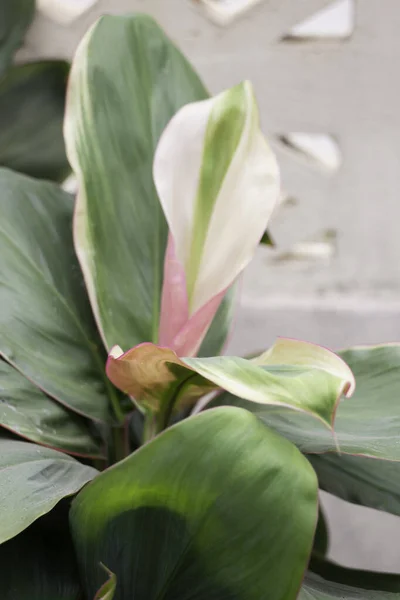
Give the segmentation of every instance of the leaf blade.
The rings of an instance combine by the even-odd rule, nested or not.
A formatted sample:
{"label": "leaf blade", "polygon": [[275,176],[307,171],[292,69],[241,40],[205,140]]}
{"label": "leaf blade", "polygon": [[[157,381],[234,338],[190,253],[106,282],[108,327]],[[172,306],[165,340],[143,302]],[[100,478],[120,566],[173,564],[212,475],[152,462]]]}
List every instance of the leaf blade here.
{"label": "leaf blade", "polygon": [[[316,481],[304,458],[286,441],[263,428],[253,416],[243,411],[232,409],[218,409],[189,419],[169,429],[123,462],[101,475],[78,495],[71,510],[71,525],[81,568],[86,572],[86,593],[90,598],[100,586],[102,575],[98,568],[99,559],[117,575],[117,599],[167,597],[186,598],[189,590],[195,590],[198,600],[225,597],[259,599],[268,588],[270,598],[295,598],[311,547],[317,512],[316,499]],[[283,544],[271,543],[278,521]],[[252,511],[244,515],[245,498],[252,498]],[[146,555],[141,535],[151,542],[148,547],[153,559]],[[118,532],[124,530],[130,543],[124,542]],[[289,579],[285,572],[289,564],[292,571]],[[283,496],[281,485],[285,487],[286,492]],[[233,536],[237,543],[229,543]],[[143,549],[139,553],[135,544]]]}
{"label": "leaf blade", "polygon": [[[170,349],[147,343],[139,345],[124,353],[119,347],[113,348],[108,358],[106,370],[108,376],[115,386],[135,398],[138,404],[157,413],[167,404],[172,404],[172,410],[176,411],[211,391],[220,389],[242,396],[245,408],[258,414],[269,413],[272,407],[294,410],[318,421],[328,430],[332,428],[337,404],[342,394],[352,390],[352,374],[343,361],[325,349],[319,350],[313,367],[313,345],[290,340],[288,355],[289,364],[283,364],[284,354],[281,347],[285,340],[279,340],[276,345],[280,363],[275,364],[275,347],[257,359],[248,360],[236,357],[180,358]],[[312,353],[305,365],[299,360],[297,343]],[[190,383],[187,396],[181,391],[185,383]],[[325,354],[328,368],[322,369]],[[339,362],[339,370],[332,369],[332,363],[336,367]],[[217,396],[216,405],[221,400]]]}
{"label": "leaf blade", "polygon": [[400,596],[400,577],[396,574],[379,573],[347,568],[328,561],[312,559],[310,569],[306,574],[299,596],[300,600],[332,600],[337,599],[348,600],[358,598],[362,598],[366,600],[397,600]]}
{"label": "leaf blade", "polygon": [[0,487],[4,492],[0,499],[1,508],[0,513],[0,544],[9,539],[13,538],[39,518],[47,513],[63,498],[74,494],[97,474],[96,470],[81,464],[69,456],[42,446],[25,442],[16,441],[0,437]]}
{"label": "leaf blade", "polygon": [[35,9],[35,0],[13,0],[13,3],[6,0],[1,0],[0,7],[1,14],[0,27],[0,77],[11,63],[14,53],[20,46],[23,40],[26,31],[32,20]]}
{"label": "leaf blade", "polygon": [[0,562],[2,566],[2,600],[81,600],[82,593],[73,545],[68,528],[68,506],[59,505],[48,514],[36,521],[21,533],[12,539],[0,545]]}
{"label": "leaf blade", "polygon": [[52,448],[72,454],[93,458],[104,458],[99,444],[90,433],[86,421],[77,415],[70,412],[61,405],[49,398],[21,374],[4,361],[0,361],[0,426],[30,441],[45,445]]}
{"label": "leaf blade", "polygon": [[5,169],[0,169],[0,270],[2,279],[0,287],[0,354],[38,387],[76,412],[98,421],[112,421],[108,395],[114,393],[104,373],[105,356],[94,324],[72,242],[71,227],[73,198],[53,184],[32,179]]}
{"label": "leaf blade", "polygon": [[94,312],[107,349],[116,344],[127,347],[143,342],[157,339],[163,264],[167,234],[167,227],[152,180],[152,166],[154,151],[160,134],[171,117],[183,104],[207,96],[206,90],[185,59],[151,19],[143,14],[129,17],[105,16],[90,31],[82,43],[73,64],[68,94],[65,131],[68,156],[81,186],[75,217],[75,245],[84,274]]}
{"label": "leaf blade", "polygon": [[69,65],[64,61],[43,61],[13,67],[5,74],[0,84],[0,127],[2,134],[0,145],[0,165],[35,177],[62,182],[71,171],[66,155],[62,131],[66,87]]}
{"label": "leaf blade", "polygon": [[[400,515],[400,453],[398,445],[398,433],[400,429],[400,417],[398,407],[400,372],[400,344],[389,344],[377,346],[361,346],[340,352],[340,356],[346,361],[355,376],[356,386],[354,394],[350,401],[340,403],[336,412],[335,427],[336,440],[317,422],[304,415],[274,408],[264,412],[260,417],[267,425],[288,439],[307,455],[317,473],[321,488],[347,501]],[[222,394],[211,405],[245,406],[241,399]],[[337,455],[337,444],[342,453]]]}

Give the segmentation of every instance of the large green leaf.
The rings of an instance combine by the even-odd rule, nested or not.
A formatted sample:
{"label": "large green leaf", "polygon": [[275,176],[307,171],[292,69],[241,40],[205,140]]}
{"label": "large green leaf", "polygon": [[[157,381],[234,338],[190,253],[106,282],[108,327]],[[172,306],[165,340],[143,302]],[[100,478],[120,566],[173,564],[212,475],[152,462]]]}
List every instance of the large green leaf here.
{"label": "large green leaf", "polygon": [[99,444],[90,433],[85,419],[69,411],[61,405],[48,397],[15,369],[4,361],[0,361],[0,426],[28,440],[71,453],[89,457],[98,457],[102,456]]}
{"label": "large green leaf", "polygon": [[9,70],[0,82],[0,165],[35,177],[61,181],[69,174],[70,168],[66,156],[62,130],[65,102],[66,85],[69,66],[65,61],[46,61],[16,66]]}
{"label": "large green leaf", "polygon": [[51,512],[34,523],[16,537],[0,545],[1,585],[1,600],[82,600],[81,589],[74,550],[68,527],[68,505],[64,506],[59,505]]}
{"label": "large green leaf", "polygon": [[[356,380],[356,389],[352,398],[338,405],[335,422],[335,438],[315,420],[306,415],[272,407],[260,415],[264,422],[297,445],[302,452],[309,453],[309,458],[317,472],[322,488],[347,500],[400,515],[400,447],[399,443],[400,419],[399,401],[400,389],[400,344],[391,344],[373,347],[359,347],[339,353],[352,370]],[[245,406],[254,410],[254,406],[230,395],[224,393],[212,402],[209,407],[225,405]],[[337,444],[341,451],[341,455],[336,454]]]}
{"label": "large green leaf", "polygon": [[323,348],[308,343],[280,338],[271,349],[255,359],[251,360],[233,357],[193,358],[180,358],[172,350],[148,343],[139,345],[124,353],[118,346],[112,349],[107,364],[107,373],[114,385],[134,398],[137,404],[144,409],[159,415],[164,426],[172,412],[177,412],[206,393],[219,388],[241,395],[252,411],[262,414],[269,411],[271,406],[298,411],[318,421],[329,431],[333,424],[337,404],[342,393],[351,393],[353,385],[353,376],[346,364],[334,354]]}
{"label": "large green leaf", "polygon": [[[400,453],[399,449],[400,413],[399,406],[400,384],[400,344],[389,344],[373,347],[360,347],[344,351],[340,354],[349,363],[355,375],[357,384],[355,396],[349,405],[340,406],[337,421],[337,432],[340,445],[344,442],[342,430],[346,433],[346,439],[353,439],[360,447],[354,449],[356,456],[340,455],[329,453],[309,457],[318,475],[321,487],[347,501],[386,511],[400,516]],[[365,457],[363,454],[380,457],[386,460]]]}
{"label": "large green leaf", "polygon": [[306,574],[298,600],[398,600],[400,596],[400,575],[371,572],[347,568],[322,560],[312,560],[310,566],[311,570]]}
{"label": "large green leaf", "polygon": [[400,516],[400,461],[393,461],[379,460],[362,456],[340,455],[331,453],[317,455],[309,454],[308,457],[318,476],[320,488],[349,502],[388,512]]}
{"label": "large green leaf", "polygon": [[35,180],[0,168],[0,353],[38,387],[75,411],[99,421],[110,420],[110,410],[107,389],[110,395],[115,392],[105,376],[103,349],[92,317],[81,274],[73,249],[71,226],[73,198],[52,184]]}
{"label": "large green leaf", "polygon": [[101,474],[76,497],[71,508],[71,526],[87,597],[91,599],[106,578],[101,563],[116,574],[117,584],[114,600],[147,600],[165,598],[207,600],[235,599],[256,600],[267,597],[271,600],[290,600],[296,597],[311,548],[317,513],[317,492],[314,472],[294,446],[262,425],[254,416],[245,411],[230,408],[211,411],[188,419],[172,427],[119,464]]}
{"label": "large green leaf", "polygon": [[159,137],[169,120],[183,104],[208,97],[205,88],[186,60],[151,18],[145,15],[119,16],[108,15],[101,18],[85,37],[78,50],[72,67],[67,102],[65,133],[68,155],[80,183],[75,222],[75,244],[84,274],[93,308],[107,347],[117,344],[127,347],[146,341],[157,341],[163,266],[167,234],[167,226],[154,186],[152,174],[153,157]]}
{"label": "large green leaf", "polygon": [[97,474],[96,469],[83,465],[68,455],[34,444],[22,442],[0,437],[0,544],[5,541],[15,536],[26,528],[39,517],[47,513],[63,498],[74,494]]}
{"label": "large green leaf", "polygon": [[[336,451],[338,446],[343,454],[360,455],[396,461],[400,460],[400,446],[398,442],[400,427],[400,413],[398,400],[400,391],[400,344],[374,347],[361,347],[346,351],[340,354],[353,372],[356,380],[356,387],[352,399],[339,403],[335,419],[335,437],[316,420],[303,413],[296,414],[280,408],[270,407],[259,415],[267,424],[292,441],[305,453],[323,453]],[[243,406],[257,412],[257,408],[245,403],[240,399],[225,395],[218,398],[212,405],[228,405]]]}
{"label": "large green leaf", "polygon": [[0,0],[0,77],[6,69],[11,63],[14,53],[20,46],[23,40],[26,30],[31,22],[35,11],[35,0]]}

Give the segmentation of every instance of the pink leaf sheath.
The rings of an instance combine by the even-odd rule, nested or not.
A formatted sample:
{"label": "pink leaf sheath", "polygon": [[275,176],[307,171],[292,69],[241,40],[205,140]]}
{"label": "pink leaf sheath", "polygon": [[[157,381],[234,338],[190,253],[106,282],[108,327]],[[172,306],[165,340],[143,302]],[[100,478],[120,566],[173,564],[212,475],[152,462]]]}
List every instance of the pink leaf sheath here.
{"label": "pink leaf sheath", "polygon": [[159,344],[173,350],[179,356],[192,356],[196,355],[217,311],[226,291],[224,290],[212,298],[192,315],[189,315],[189,310],[187,293],[186,278],[183,266],[176,255],[173,238],[170,233],[167,246],[164,265],[164,280],[162,293],[159,338]]}
{"label": "pink leaf sheath", "polygon": [[164,263],[164,273],[161,304],[161,310],[159,332],[159,345],[171,348],[173,340],[189,319],[189,310],[185,272],[183,266],[176,255],[173,237],[169,234]]}

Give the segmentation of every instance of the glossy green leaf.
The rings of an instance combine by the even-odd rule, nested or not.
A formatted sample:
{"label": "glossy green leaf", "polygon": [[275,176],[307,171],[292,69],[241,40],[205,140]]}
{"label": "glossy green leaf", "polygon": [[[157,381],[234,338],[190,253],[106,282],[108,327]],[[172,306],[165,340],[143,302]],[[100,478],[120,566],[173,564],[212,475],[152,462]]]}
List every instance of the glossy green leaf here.
{"label": "glossy green leaf", "polygon": [[102,453],[99,444],[90,433],[85,419],[69,411],[46,395],[10,365],[4,361],[0,361],[0,426],[28,440],[42,444],[73,454],[89,457],[101,457]]}
{"label": "glossy green leaf", "polygon": [[95,469],[83,465],[68,455],[34,444],[16,441],[0,437],[0,544],[16,535],[25,529],[33,522],[41,516],[47,513],[63,498],[74,494],[98,473]]}
{"label": "glossy green leaf", "polygon": [[142,344],[124,353],[118,346],[112,349],[107,364],[107,374],[114,385],[134,398],[136,402],[146,410],[164,412],[168,406],[170,412],[179,410],[206,393],[221,388],[240,395],[252,411],[262,414],[273,406],[298,411],[318,420],[327,428],[332,427],[337,404],[342,394],[352,392],[354,385],[352,373],[344,362],[328,350],[312,344],[279,338],[272,348],[257,358],[250,360],[234,357],[190,358],[179,358],[172,350],[151,344]]}
{"label": "glossy green leaf", "polygon": [[311,548],[317,513],[317,492],[315,475],[305,459],[290,443],[266,428],[252,415],[245,411],[229,408],[212,411],[188,419],[169,429],[122,462],[100,475],[75,498],[71,511],[71,526],[87,597],[91,599],[105,579],[100,563],[106,565],[117,577],[115,600],[148,600],[158,598],[217,600],[224,598],[255,600],[266,597],[272,600],[295,600]]}
{"label": "glossy green leaf", "polygon": [[65,104],[66,87],[69,65],[63,61],[44,61],[14,67],[7,72],[0,83],[0,165],[39,178],[63,181],[70,172],[70,168],[66,155],[62,129]]}
{"label": "glossy green leaf", "polygon": [[[400,426],[400,416],[398,400],[400,391],[400,344],[390,344],[373,347],[361,347],[341,352],[343,358],[349,363],[356,377],[357,387],[351,403],[339,407],[336,423],[338,439],[343,451],[344,442],[353,439],[356,447],[350,448],[356,456],[340,455],[329,453],[309,457],[318,475],[321,488],[348,501],[386,511],[400,516],[400,454],[398,446]],[[385,459],[365,458],[365,454]]]}
{"label": "glossy green leaf", "polygon": [[306,575],[299,596],[299,600],[398,600],[400,596],[400,575],[372,572],[346,568],[327,561],[311,560],[310,570]]}
{"label": "glossy green leaf", "polygon": [[73,207],[73,198],[53,184],[39,181],[0,168],[0,353],[38,387],[78,413],[100,421],[110,420],[109,394],[115,393],[105,376],[103,348],[94,323],[72,242],[71,222]]}
{"label": "glossy green leaf", "polygon": [[23,41],[25,33],[33,18],[35,9],[35,0],[0,0],[0,77],[11,63],[15,52],[20,46]]}
{"label": "glossy green leaf", "polygon": [[400,461],[379,460],[362,456],[353,456],[344,454],[340,456],[333,453],[319,454],[311,454],[307,455],[318,476],[320,488],[349,502],[388,512],[400,516]]}
{"label": "glossy green leaf", "polygon": [[38,520],[17,536],[10,540],[0,545],[0,552],[2,600],[83,600],[73,545],[68,527],[68,506],[59,506],[48,514]]}
{"label": "glossy green leaf", "polygon": [[[354,428],[354,445],[351,434],[344,436],[340,433],[343,421],[340,417],[344,407],[349,402],[354,403],[352,398],[339,406],[335,422],[335,439],[327,435],[322,425],[315,426],[314,421],[308,416],[273,407],[260,416],[264,423],[291,441],[306,454],[317,474],[321,488],[350,502],[389,512],[400,516],[400,461],[385,459],[384,448],[381,448],[380,459],[370,457],[368,453],[376,447],[375,439],[383,440],[385,435],[373,428],[369,429],[372,437],[368,438],[367,428],[362,435],[357,436],[357,429]],[[230,406],[254,408],[246,402],[229,394],[222,394],[207,405],[208,409],[218,406]],[[388,439],[387,456],[393,456],[393,446]],[[358,405],[361,417],[363,408],[361,401]],[[341,454],[337,454],[337,442],[341,450]]]}
{"label": "glossy green leaf", "polygon": [[[398,406],[398,396],[400,392],[400,345],[392,344],[387,346],[361,347],[341,352],[340,355],[352,370],[356,381],[355,392],[351,399],[340,403],[337,409],[335,420],[335,440],[330,433],[315,420],[304,414],[298,414],[273,407],[263,412],[260,416],[267,424],[292,441],[305,453],[314,453],[335,452],[338,446],[343,454],[361,455],[396,461],[400,461],[400,446],[398,442],[400,427],[400,412]],[[230,405],[252,407],[237,398],[221,396],[213,404],[218,405]]]}
{"label": "glossy green leaf", "polygon": [[[335,422],[335,440],[324,427],[306,415],[272,407],[260,415],[264,422],[297,445],[302,452],[307,453],[318,475],[321,488],[348,501],[400,515],[400,449],[399,445],[400,417],[398,402],[400,390],[400,344],[359,347],[339,353],[352,370],[356,380],[355,393],[351,399],[338,405]],[[208,406],[224,406],[224,405],[254,408],[244,401],[227,394],[222,394]],[[341,451],[341,456],[336,453],[337,445]]]}
{"label": "glossy green leaf", "polygon": [[186,60],[153,20],[145,15],[121,16],[108,15],[101,18],[87,34],[79,47],[72,66],[67,102],[65,136],[69,159],[79,181],[80,191],[75,214],[74,239],[95,315],[107,347],[117,344],[127,347],[146,341],[157,341],[164,256],[167,236],[167,225],[154,186],[152,173],[154,152],[161,133],[172,116],[183,104],[208,97],[205,88]]}

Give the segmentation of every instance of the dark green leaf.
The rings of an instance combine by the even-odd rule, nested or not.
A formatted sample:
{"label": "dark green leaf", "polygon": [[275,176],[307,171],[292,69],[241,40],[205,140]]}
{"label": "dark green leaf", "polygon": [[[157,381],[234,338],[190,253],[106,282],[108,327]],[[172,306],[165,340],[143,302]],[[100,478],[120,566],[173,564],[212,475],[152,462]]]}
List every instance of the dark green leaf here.
{"label": "dark green leaf", "polygon": [[73,546],[68,527],[68,518],[67,507],[58,505],[52,512],[41,518],[16,537],[0,546],[1,582],[2,591],[1,596],[2,600],[82,600],[81,590]]}
{"label": "dark green leaf", "polygon": [[308,455],[309,460],[317,473],[321,489],[325,490],[349,502],[366,506],[391,513],[400,516],[400,462],[381,460],[360,456],[338,455],[331,453],[317,455]]}
{"label": "dark green leaf", "polygon": [[26,31],[31,22],[34,15],[35,7],[35,0],[0,0],[0,77],[11,63],[14,53],[21,45]]}
{"label": "dark green leaf", "polygon": [[46,61],[14,67],[7,72],[0,83],[0,165],[39,178],[63,181],[71,170],[66,156],[62,130],[65,104],[66,87],[69,65],[63,61]]}
{"label": "dark green leaf", "polygon": [[51,510],[61,499],[77,492],[82,486],[93,478],[98,473],[95,469],[83,465],[68,455],[34,444],[0,438],[0,488],[2,492],[0,498],[0,544],[16,535],[25,529],[34,521]]}
{"label": "dark green leaf", "polygon": [[[117,344],[126,349],[145,341],[157,341],[164,257],[167,235],[167,225],[154,186],[152,172],[154,152],[161,133],[170,119],[183,104],[208,97],[207,92],[191,66],[153,20],[149,16],[139,15],[121,17],[108,15],[100,19],[81,44],[73,63],[67,105],[65,134],[69,158],[81,184],[75,231],[75,244],[84,274],[93,308],[107,347]],[[227,329],[223,307],[215,325],[224,328],[209,335],[206,350],[217,349]]]}
{"label": "dark green leaf", "polygon": [[315,474],[293,445],[266,428],[252,415],[245,411],[229,408],[210,411],[188,419],[169,429],[122,462],[100,475],[75,498],[71,511],[71,525],[87,597],[92,598],[106,578],[100,563],[106,565],[117,577],[117,586],[114,600],[184,599],[189,597],[198,600],[261,600],[259,598],[295,600],[311,548],[317,512],[317,495]]}
{"label": "dark green leaf", "polygon": [[325,561],[313,559],[310,566],[311,570],[307,573],[298,600],[398,600],[400,596],[400,575],[370,572],[345,568]]}
{"label": "dark green leaf", "polygon": [[69,411],[46,395],[10,365],[4,361],[0,361],[0,425],[6,429],[28,440],[42,444],[77,455],[97,458],[102,456],[99,445],[90,433],[85,419]]}
{"label": "dark green leaf", "polygon": [[329,545],[329,535],[327,521],[321,506],[319,506],[318,519],[317,526],[314,538],[313,551],[313,555],[318,555],[319,557],[323,557],[327,554]]}
{"label": "dark green leaf", "polygon": [[105,360],[102,345],[95,327],[80,271],[73,248],[71,226],[74,199],[53,184],[35,180],[0,168],[0,353],[38,387],[78,413],[102,421],[110,420],[109,394],[114,393],[104,373]]}
{"label": "dark green leaf", "polygon": [[336,455],[330,453],[309,457],[318,475],[321,487],[347,501],[386,511],[400,516],[400,454],[399,445],[400,417],[399,404],[400,382],[400,344],[390,344],[373,347],[362,347],[348,350],[340,353],[352,369],[356,378],[356,391],[352,400],[339,407],[336,423],[338,439],[343,451],[352,440],[354,454],[367,454],[388,460],[380,460],[359,456]]}

